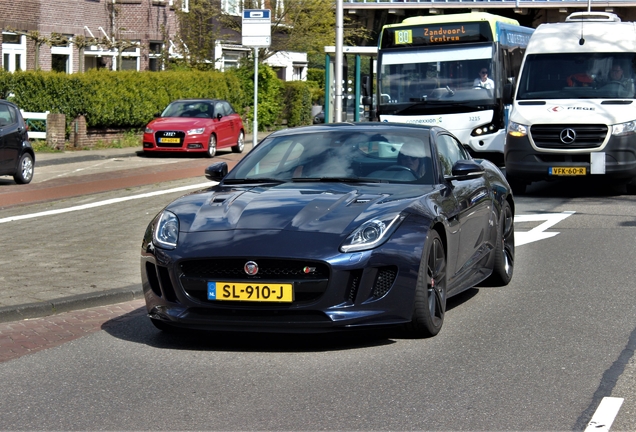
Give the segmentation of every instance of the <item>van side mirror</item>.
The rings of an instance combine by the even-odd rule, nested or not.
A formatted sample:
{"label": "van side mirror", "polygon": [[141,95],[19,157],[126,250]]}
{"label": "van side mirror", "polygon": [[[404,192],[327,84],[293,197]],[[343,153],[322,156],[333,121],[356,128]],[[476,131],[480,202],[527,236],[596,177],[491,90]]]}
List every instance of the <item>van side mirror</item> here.
{"label": "van side mirror", "polygon": [[514,89],[513,84],[509,83],[504,84],[503,95],[503,104],[508,105],[512,104],[513,98],[513,93]]}

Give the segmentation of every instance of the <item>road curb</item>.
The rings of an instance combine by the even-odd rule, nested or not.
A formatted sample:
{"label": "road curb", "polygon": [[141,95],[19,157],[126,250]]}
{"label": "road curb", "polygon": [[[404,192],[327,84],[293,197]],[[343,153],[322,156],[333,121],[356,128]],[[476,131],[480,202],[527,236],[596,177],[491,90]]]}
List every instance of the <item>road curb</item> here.
{"label": "road curb", "polygon": [[125,302],[143,298],[143,293],[140,286],[131,286],[126,288],[116,289],[94,293],[83,294],[61,298],[50,301],[38,302],[12,306],[0,307],[0,323],[16,321],[27,319],[39,318],[76,310]]}

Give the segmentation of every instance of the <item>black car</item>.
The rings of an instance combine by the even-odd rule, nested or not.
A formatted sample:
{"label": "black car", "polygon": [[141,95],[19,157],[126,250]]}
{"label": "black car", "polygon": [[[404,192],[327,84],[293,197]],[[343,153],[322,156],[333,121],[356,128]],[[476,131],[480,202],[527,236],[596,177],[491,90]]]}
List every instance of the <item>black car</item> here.
{"label": "black car", "polygon": [[158,329],[185,328],[266,332],[320,332],[376,326],[403,325],[418,337],[438,334],[444,320],[447,298],[485,281],[492,285],[506,285],[512,278],[514,262],[514,199],[507,182],[497,166],[485,160],[473,160],[454,136],[442,128],[388,123],[338,123],[283,130],[269,135],[229,172],[225,161],[207,167],[206,177],[220,183],[182,197],[165,207],[150,223],[143,239],[141,254],[141,274],[148,315]]}
{"label": "black car", "polygon": [[0,99],[0,175],[12,175],[16,183],[21,184],[26,184],[32,181],[34,172],[35,158],[35,154],[28,138],[27,127],[25,122],[17,106],[9,102]]}

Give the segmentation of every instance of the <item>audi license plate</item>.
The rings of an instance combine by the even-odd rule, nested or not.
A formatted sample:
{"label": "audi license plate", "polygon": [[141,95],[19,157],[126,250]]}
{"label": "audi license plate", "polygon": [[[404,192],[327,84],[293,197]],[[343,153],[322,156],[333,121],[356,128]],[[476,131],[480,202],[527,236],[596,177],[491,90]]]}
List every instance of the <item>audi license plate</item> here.
{"label": "audi license plate", "polygon": [[179,138],[161,137],[163,138],[159,138],[159,142],[162,143],[178,143],[180,142],[180,138]]}
{"label": "audi license plate", "polygon": [[213,282],[208,282],[207,299],[215,301],[237,301],[260,302],[292,302],[294,298],[293,293],[293,284],[269,282],[261,283]]}
{"label": "audi license plate", "polygon": [[587,174],[586,167],[549,167],[549,175],[562,176],[579,176]]}

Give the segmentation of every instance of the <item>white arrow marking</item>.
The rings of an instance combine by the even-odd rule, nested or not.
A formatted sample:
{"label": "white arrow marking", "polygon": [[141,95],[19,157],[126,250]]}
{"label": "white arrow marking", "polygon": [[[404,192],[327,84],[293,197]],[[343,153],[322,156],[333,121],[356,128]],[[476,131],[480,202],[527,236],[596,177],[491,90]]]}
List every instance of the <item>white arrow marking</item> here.
{"label": "white arrow marking", "polygon": [[566,211],[561,213],[551,213],[532,215],[519,215],[514,218],[515,223],[525,222],[544,221],[545,222],[528,231],[515,231],[515,246],[519,246],[525,244],[553,237],[560,233],[556,232],[543,232],[575,213],[574,211]]}

